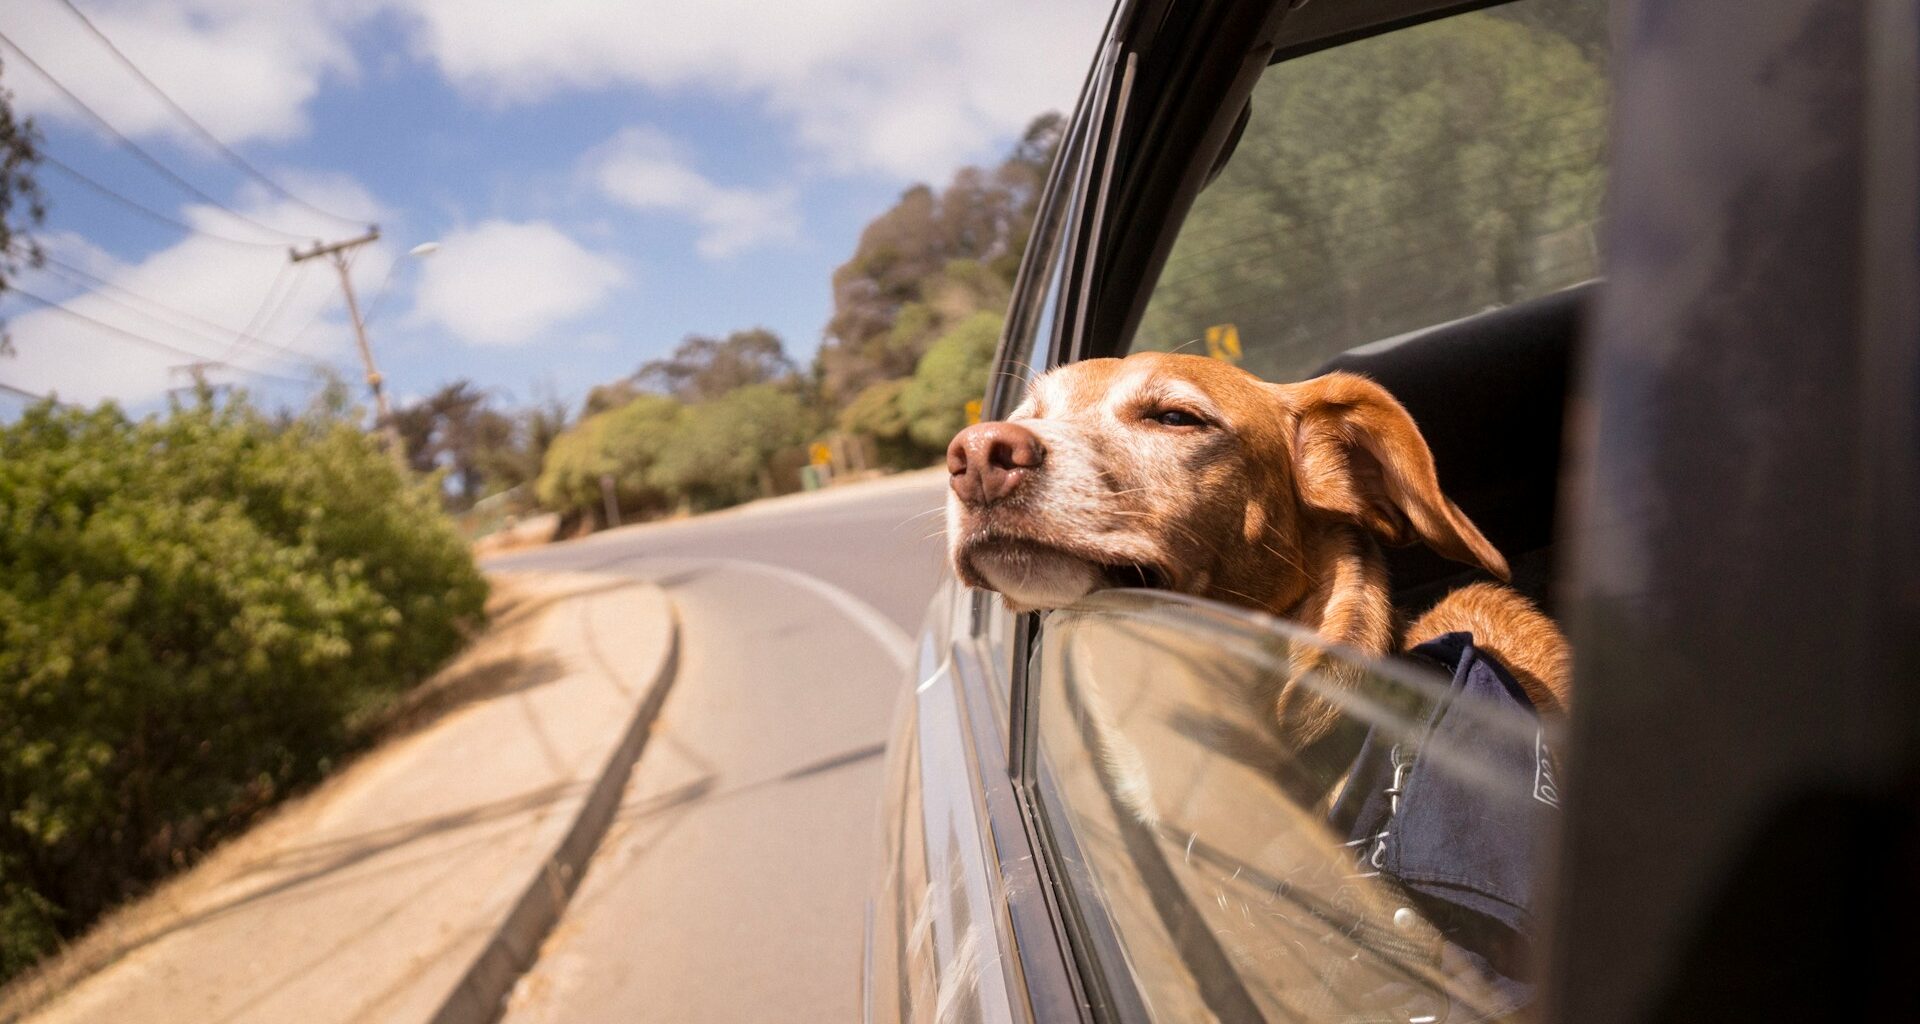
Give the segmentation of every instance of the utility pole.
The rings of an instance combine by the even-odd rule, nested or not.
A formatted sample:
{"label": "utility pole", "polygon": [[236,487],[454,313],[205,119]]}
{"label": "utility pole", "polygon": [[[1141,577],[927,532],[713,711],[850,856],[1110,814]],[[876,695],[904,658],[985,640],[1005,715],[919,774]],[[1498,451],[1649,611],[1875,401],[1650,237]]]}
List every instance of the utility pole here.
{"label": "utility pole", "polygon": [[192,384],[187,387],[170,387],[167,392],[171,395],[185,391],[214,393],[229,386],[222,384],[209,384],[208,371],[221,367],[225,364],[211,361],[196,361],[185,364],[169,366],[169,375],[184,374],[191,378]]}
{"label": "utility pole", "polygon": [[392,419],[392,412],[384,391],[382,376],[377,369],[368,340],[363,319],[352,287],[345,254],[351,249],[377,241],[381,235],[377,226],[370,226],[366,234],[339,242],[327,243],[316,242],[306,250],[290,249],[291,261],[295,263],[324,256],[329,257],[337,271],[353,325],[368,384],[386,442],[395,461],[404,469],[407,463],[404,444]]}

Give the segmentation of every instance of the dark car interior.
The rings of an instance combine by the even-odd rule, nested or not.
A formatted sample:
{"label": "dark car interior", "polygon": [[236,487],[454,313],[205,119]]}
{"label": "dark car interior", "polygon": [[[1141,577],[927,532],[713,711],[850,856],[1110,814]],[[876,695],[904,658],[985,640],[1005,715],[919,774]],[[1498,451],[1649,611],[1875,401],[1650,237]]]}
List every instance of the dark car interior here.
{"label": "dark car interior", "polygon": [[[1570,364],[1585,313],[1596,297],[1597,285],[1590,283],[1425,330],[1406,338],[1360,346],[1325,362],[1317,372],[1343,371],[1364,374],[1385,386],[1410,411],[1433,452],[1443,489],[1509,559],[1514,586],[1551,613],[1553,609],[1553,553]],[[1387,552],[1397,605],[1410,614],[1424,610],[1447,592],[1487,574],[1447,560],[1418,544]]]}

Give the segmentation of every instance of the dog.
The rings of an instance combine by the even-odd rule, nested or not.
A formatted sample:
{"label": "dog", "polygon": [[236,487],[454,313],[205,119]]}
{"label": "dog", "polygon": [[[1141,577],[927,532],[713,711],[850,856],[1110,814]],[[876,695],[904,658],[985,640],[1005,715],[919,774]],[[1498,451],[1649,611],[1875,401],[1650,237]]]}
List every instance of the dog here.
{"label": "dog", "polygon": [[[1403,630],[1392,607],[1382,546],[1422,542],[1442,555],[1510,581],[1505,558],[1441,491],[1431,453],[1409,413],[1383,388],[1364,376],[1336,372],[1299,383],[1270,383],[1229,364],[1200,356],[1151,352],[1067,364],[1041,375],[1006,420],[972,425],[956,434],[946,454],[951,483],[947,512],[950,561],[967,586],[999,592],[1014,612],[1058,608],[1107,587],[1156,587],[1255,609],[1303,624],[1329,644],[1380,657],[1459,629],[1508,667],[1538,709],[1559,711],[1570,706],[1568,645],[1557,626],[1521,594],[1505,586],[1479,582],[1454,591]],[[1282,737],[1303,748],[1330,733],[1340,716],[1339,709],[1300,679],[1319,671],[1341,683],[1358,669],[1328,661],[1319,646],[1297,645],[1273,709]]]}

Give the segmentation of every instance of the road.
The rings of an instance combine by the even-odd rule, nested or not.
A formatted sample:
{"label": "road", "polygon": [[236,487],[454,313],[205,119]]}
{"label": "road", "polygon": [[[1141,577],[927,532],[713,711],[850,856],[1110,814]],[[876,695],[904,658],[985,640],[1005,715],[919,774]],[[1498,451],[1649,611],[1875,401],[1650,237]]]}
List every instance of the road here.
{"label": "road", "polygon": [[863,905],[874,862],[882,743],[896,699],[905,687],[909,644],[939,577],[944,474],[932,473],[762,504],[712,517],[624,530],[491,560],[488,569],[591,571],[653,580],[668,589],[681,615],[682,653],[675,684],[611,828],[558,928],[511,1002],[509,1022],[857,1020]]}

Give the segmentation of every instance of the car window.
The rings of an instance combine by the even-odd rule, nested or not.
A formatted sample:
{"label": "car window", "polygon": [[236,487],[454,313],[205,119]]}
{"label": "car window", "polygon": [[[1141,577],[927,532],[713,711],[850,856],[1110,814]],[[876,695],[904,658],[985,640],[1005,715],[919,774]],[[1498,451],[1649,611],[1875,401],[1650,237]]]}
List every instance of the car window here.
{"label": "car window", "polygon": [[1270,380],[1299,380],[1341,351],[1549,293],[1595,277],[1606,138],[1605,24],[1600,4],[1537,0],[1422,24],[1291,60],[1271,67],[1253,92],[1248,125],[1223,170],[1195,201],[1149,300],[1131,349],[1194,351],[1233,361]]}
{"label": "car window", "polygon": [[[1535,857],[1558,812],[1557,728],[1458,646],[1413,663],[1367,663],[1324,647],[1311,632],[1198,601],[1138,591],[1113,591],[1048,616],[1034,671],[1037,771],[1056,800],[1049,818],[1083,928],[1082,949],[1116,951],[1094,958],[1111,986],[1134,991],[1153,1020],[1439,1021],[1488,1019],[1525,1005],[1529,990]],[[1340,728],[1304,752],[1277,738],[1271,708],[1295,658],[1308,648],[1322,655],[1322,670],[1285,684],[1306,687],[1338,708]],[[1461,660],[1451,677],[1439,668],[1449,656]]]}
{"label": "car window", "polygon": [[1062,136],[1049,193],[1036,215],[1034,229],[1010,312],[1007,329],[989,385],[985,414],[988,419],[1003,418],[1023,397],[1026,383],[1049,367],[1055,338],[1073,214],[1083,189],[1086,111],[1082,111]]}
{"label": "car window", "polygon": [[[1540,714],[1467,646],[1378,661],[1331,649],[1294,625],[1173,595],[1109,590],[1044,617],[1026,676],[1024,763],[1075,950],[1114,991],[1136,994],[1152,1020],[1496,1020],[1528,1005],[1536,949],[1535,856],[1558,815],[1557,718]],[[1254,90],[1248,124],[1232,155],[1186,216],[1151,294],[1130,350],[1190,350],[1235,363],[1271,380],[1303,379],[1338,354],[1560,291],[1594,278],[1606,156],[1605,16],[1599,4],[1531,0],[1400,29],[1272,65]],[[1337,709],[1334,738],[1297,750],[1279,734],[1274,708],[1282,687],[1299,687]],[[1305,651],[1317,650],[1319,672],[1295,674]]]}

